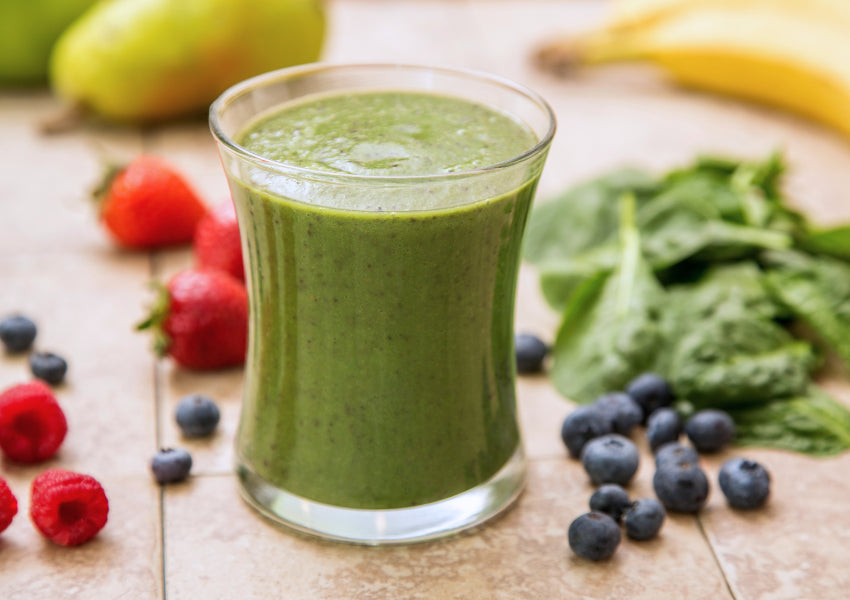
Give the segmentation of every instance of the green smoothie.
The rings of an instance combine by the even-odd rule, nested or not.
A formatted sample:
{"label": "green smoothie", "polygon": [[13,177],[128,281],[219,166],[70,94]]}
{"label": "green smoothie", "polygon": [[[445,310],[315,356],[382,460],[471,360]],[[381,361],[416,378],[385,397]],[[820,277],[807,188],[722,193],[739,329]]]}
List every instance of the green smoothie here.
{"label": "green smoothie", "polygon": [[[232,187],[247,259],[251,322],[244,403],[237,445],[238,459],[273,486],[309,500],[337,506],[368,509],[411,507],[447,498],[487,481],[514,455],[520,443],[515,410],[513,335],[514,296],[521,240],[538,173],[504,193],[504,185],[491,177],[453,179],[444,175],[479,169],[520,155],[538,142],[529,128],[501,111],[458,98],[417,92],[374,91],[306,98],[259,117],[236,140],[254,154],[310,170],[295,178],[246,174]],[[427,176],[443,177],[444,183],[429,184]],[[398,176],[421,176],[400,184]],[[331,178],[314,177],[315,170]]]}

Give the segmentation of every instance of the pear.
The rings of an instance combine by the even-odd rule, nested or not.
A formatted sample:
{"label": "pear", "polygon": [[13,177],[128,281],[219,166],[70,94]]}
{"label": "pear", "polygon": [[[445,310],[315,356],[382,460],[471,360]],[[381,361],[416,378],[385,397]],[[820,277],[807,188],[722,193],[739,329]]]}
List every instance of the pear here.
{"label": "pear", "polygon": [[325,12],[320,0],[104,0],[72,25],[56,42],[50,64],[50,82],[56,94],[70,103],[119,122],[150,123],[201,113],[225,89],[236,82],[267,71],[317,60],[320,54],[325,31]]}
{"label": "pear", "polygon": [[33,85],[46,84],[48,77],[48,62],[53,45],[67,27],[98,0],[0,0],[0,85]]}

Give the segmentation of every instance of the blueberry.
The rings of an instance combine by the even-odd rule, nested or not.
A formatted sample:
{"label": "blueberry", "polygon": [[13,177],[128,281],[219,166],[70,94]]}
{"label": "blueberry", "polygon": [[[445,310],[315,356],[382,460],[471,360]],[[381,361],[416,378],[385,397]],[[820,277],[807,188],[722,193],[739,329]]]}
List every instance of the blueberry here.
{"label": "blueberry", "polygon": [[741,458],[733,458],[723,463],[718,476],[719,485],[729,504],[735,508],[747,510],[758,508],[767,500],[770,492],[770,477],[768,471],[758,462]]}
{"label": "blueberry", "polygon": [[578,555],[589,560],[597,561],[610,558],[614,553],[621,540],[621,531],[617,523],[609,516],[603,513],[593,511],[584,514],[573,520],[568,529],[568,540],[570,548]]}
{"label": "blueberry", "polygon": [[669,442],[677,441],[682,431],[682,423],[678,414],[673,408],[667,407],[662,407],[652,412],[647,419],[646,432],[647,439],[653,452],[657,450],[660,446]]}
{"label": "blueberry", "polygon": [[699,466],[699,455],[695,448],[691,446],[683,444],[677,441],[673,441],[662,445],[656,450],[655,457],[656,468],[668,463],[677,465],[688,464]]}
{"label": "blueberry", "polygon": [[53,353],[47,352],[32,352],[29,357],[29,362],[30,368],[34,376],[52,385],[58,385],[63,381],[68,367],[67,362],[61,357]]}
{"label": "blueberry", "polygon": [[561,431],[561,437],[570,455],[574,458],[580,457],[583,448],[588,441],[611,432],[612,428],[610,421],[593,405],[585,405],[575,409],[563,420]]}
{"label": "blueberry", "polygon": [[713,409],[706,409],[695,412],[685,423],[684,431],[698,452],[703,453],[717,452],[730,443],[735,438],[735,427],[734,422],[730,415],[724,411]]}
{"label": "blueberry", "polygon": [[652,412],[659,408],[671,405],[675,398],[672,390],[668,382],[662,377],[653,373],[643,373],[632,380],[628,383],[625,389],[626,393],[632,397],[643,409],[644,422]]}
{"label": "blueberry", "polygon": [[523,374],[540,373],[543,369],[543,362],[549,352],[549,348],[544,342],[534,335],[525,333],[520,333],[515,336],[515,351],[517,372]]}
{"label": "blueberry", "polygon": [[30,319],[22,315],[13,315],[3,319],[0,323],[0,338],[8,351],[14,353],[25,351],[31,347],[38,331],[34,322]]}
{"label": "blueberry", "polygon": [[611,392],[600,396],[593,403],[611,422],[613,432],[624,435],[628,435],[634,427],[640,424],[643,419],[643,410],[632,397],[625,393],[621,392]]}
{"label": "blueberry", "polygon": [[589,506],[591,510],[604,513],[608,515],[618,522],[620,521],[624,510],[625,510],[631,505],[631,501],[626,490],[618,484],[603,484],[594,491],[589,500]]}
{"label": "blueberry", "polygon": [[628,484],[637,471],[639,460],[639,454],[636,446],[630,439],[618,434],[608,434],[589,441],[582,450],[581,457],[582,465],[594,484],[614,483],[624,486]]}
{"label": "blueberry", "polygon": [[641,498],[632,503],[630,507],[624,512],[625,518],[624,523],[627,536],[632,539],[642,541],[654,538],[660,530],[666,516],[666,512],[662,504],[654,498]]}
{"label": "blueberry", "polygon": [[193,393],[182,398],[177,407],[175,415],[177,423],[183,434],[188,437],[202,437],[210,435],[216,428],[220,419],[220,412],[215,402],[211,399],[205,396]]}
{"label": "blueberry", "polygon": [[705,504],[708,498],[709,490],[709,482],[703,470],[697,465],[686,463],[675,465],[667,463],[657,468],[653,478],[653,487],[656,495],[663,505],[670,511],[685,513],[694,513],[700,510]]}
{"label": "blueberry", "polygon": [[188,476],[192,466],[192,459],[190,454],[186,450],[170,448],[165,448],[156,453],[151,462],[151,468],[154,476],[158,483],[163,484],[178,482],[185,480]]}

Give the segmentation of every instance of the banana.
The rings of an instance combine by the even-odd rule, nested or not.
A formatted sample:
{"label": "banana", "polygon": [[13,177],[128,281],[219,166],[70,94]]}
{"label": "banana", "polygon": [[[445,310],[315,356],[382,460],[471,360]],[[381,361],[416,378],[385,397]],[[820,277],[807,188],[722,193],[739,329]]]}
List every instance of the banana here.
{"label": "banana", "polygon": [[614,16],[608,25],[577,38],[556,40],[538,50],[537,61],[544,68],[561,73],[579,66],[615,61],[648,60],[662,66],[682,85],[780,107],[819,121],[850,136],[850,3],[845,0],[622,0],[615,5]]}
{"label": "banana", "polygon": [[619,30],[642,26],[690,10],[707,7],[724,8],[734,11],[741,8],[760,7],[769,10],[786,10],[797,11],[809,18],[813,17],[829,20],[836,19],[850,24],[850,3],[845,0],[615,0],[611,6],[608,28]]}

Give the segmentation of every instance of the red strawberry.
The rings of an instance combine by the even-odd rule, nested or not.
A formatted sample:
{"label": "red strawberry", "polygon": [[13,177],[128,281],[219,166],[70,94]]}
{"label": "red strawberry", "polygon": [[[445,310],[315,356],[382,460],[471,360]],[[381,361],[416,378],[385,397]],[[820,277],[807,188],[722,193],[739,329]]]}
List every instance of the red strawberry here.
{"label": "red strawberry", "polygon": [[198,265],[202,267],[223,270],[243,282],[245,278],[240,237],[235,209],[232,201],[228,200],[213,209],[200,221],[195,232],[194,247]]}
{"label": "red strawberry", "polygon": [[148,155],[140,155],[128,165],[111,169],[95,194],[100,204],[100,218],[117,243],[127,248],[144,249],[187,243],[191,242],[198,222],[207,213],[207,208],[182,176],[162,159]]}
{"label": "red strawberry", "polygon": [[56,543],[65,546],[75,546],[87,541],[96,535],[106,525],[109,508],[109,503],[101,484],[91,476],[60,469],[52,469],[43,472],[34,479],[31,486],[30,517],[37,529],[46,537]]}
{"label": "red strawberry", "polygon": [[24,463],[34,463],[53,457],[67,434],[67,423],[63,412],[49,387],[40,381],[34,381],[29,383],[12,386],[0,394],[0,447],[9,459]]}
{"label": "red strawberry", "polygon": [[244,364],[247,344],[248,307],[246,286],[225,272],[209,269],[186,269],[173,276],[161,291],[160,298],[148,319],[139,325],[139,329],[152,328],[155,333],[155,349],[159,355],[169,354],[180,366],[200,370],[215,369]]}
{"label": "red strawberry", "polygon": [[1,477],[0,480],[0,532],[4,531],[10,524],[17,513],[18,508],[16,499],[8,485]]}

